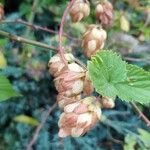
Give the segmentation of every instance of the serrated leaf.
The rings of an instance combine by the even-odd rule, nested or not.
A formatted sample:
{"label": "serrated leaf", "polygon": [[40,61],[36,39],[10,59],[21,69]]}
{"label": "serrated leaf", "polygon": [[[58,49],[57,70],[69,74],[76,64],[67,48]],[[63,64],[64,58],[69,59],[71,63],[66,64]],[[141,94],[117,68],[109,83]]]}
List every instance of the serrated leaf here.
{"label": "serrated leaf", "polygon": [[114,97],[118,94],[117,90],[114,85],[119,82],[121,82],[125,80],[127,75],[126,74],[126,64],[121,58],[118,54],[111,51],[104,51],[96,53],[96,56],[92,57],[91,61],[88,62],[88,68],[90,77],[95,88],[97,92],[109,97]]}
{"label": "serrated leaf", "polygon": [[21,96],[20,94],[15,91],[9,81],[5,76],[1,75],[0,76],[0,101],[3,101],[8,99],[12,97]]}
{"label": "serrated leaf", "polygon": [[146,103],[150,103],[150,73],[145,71],[142,69],[136,66],[132,65],[130,65],[121,60],[121,58],[115,53],[108,51],[104,51],[96,54],[88,64],[89,75],[93,84],[93,85],[98,93],[103,95],[104,96],[113,97],[117,96],[123,100],[130,102],[131,101],[135,101],[143,104]]}
{"label": "serrated leaf", "polygon": [[135,65],[127,64],[127,77],[128,77],[126,82],[119,83],[115,86],[118,91],[118,96],[122,99],[128,101],[136,101],[140,103],[150,103],[150,73],[143,70],[143,69],[136,66]]}
{"label": "serrated leaf", "polygon": [[20,116],[16,116],[14,119],[14,121],[22,123],[27,124],[34,126],[35,126],[39,125],[39,121],[32,117],[24,115],[18,115]]}

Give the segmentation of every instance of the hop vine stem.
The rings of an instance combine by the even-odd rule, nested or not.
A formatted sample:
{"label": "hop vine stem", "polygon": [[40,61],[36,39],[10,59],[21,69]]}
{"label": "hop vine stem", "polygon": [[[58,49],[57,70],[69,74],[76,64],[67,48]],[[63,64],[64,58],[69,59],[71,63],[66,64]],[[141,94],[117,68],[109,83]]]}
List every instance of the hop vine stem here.
{"label": "hop vine stem", "polygon": [[64,56],[64,50],[62,46],[62,38],[64,26],[66,18],[70,9],[76,0],[71,0],[65,10],[62,17],[59,30],[59,53],[62,59],[62,60],[66,66],[68,65],[66,60]]}

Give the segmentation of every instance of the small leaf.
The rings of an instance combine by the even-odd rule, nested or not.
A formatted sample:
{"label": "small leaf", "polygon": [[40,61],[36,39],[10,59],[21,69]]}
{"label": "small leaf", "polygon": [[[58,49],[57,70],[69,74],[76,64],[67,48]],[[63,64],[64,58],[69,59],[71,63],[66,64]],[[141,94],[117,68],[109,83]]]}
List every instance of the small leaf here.
{"label": "small leaf", "polygon": [[35,126],[39,125],[39,121],[32,117],[24,115],[18,115],[20,116],[16,116],[14,119],[14,121],[22,123],[27,124],[34,126]]}
{"label": "small leaf", "polygon": [[128,32],[130,29],[130,24],[126,17],[123,15],[122,15],[120,19],[120,26],[123,31]]}
{"label": "small leaf", "polygon": [[2,52],[0,50],[0,69],[2,69],[6,67],[7,63],[7,62]]}
{"label": "small leaf", "polygon": [[141,68],[137,67],[138,66],[128,64],[121,60],[121,58],[115,53],[108,51],[104,51],[96,54],[96,56],[92,57],[92,60],[88,62],[88,69],[90,78],[93,84],[93,85],[98,93],[104,96],[112,97],[112,98],[117,96],[123,100],[128,101],[126,102],[135,101],[143,104],[150,103],[150,73],[145,71]]}
{"label": "small leaf", "polygon": [[8,99],[12,97],[21,96],[20,94],[15,91],[9,81],[5,76],[1,75],[0,76],[0,101],[3,101]]}

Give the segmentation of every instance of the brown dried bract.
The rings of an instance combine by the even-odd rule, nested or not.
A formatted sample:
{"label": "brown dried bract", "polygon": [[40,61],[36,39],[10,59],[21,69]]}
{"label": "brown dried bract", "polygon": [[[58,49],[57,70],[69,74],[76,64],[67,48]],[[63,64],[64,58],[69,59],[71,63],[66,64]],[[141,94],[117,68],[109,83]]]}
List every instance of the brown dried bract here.
{"label": "brown dried bract", "polygon": [[101,110],[97,105],[93,104],[93,99],[95,99],[95,97],[88,97],[84,99],[83,99],[80,101],[70,104],[65,107],[64,108],[64,113],[62,113],[58,124],[60,128],[59,132],[59,136],[61,137],[65,137],[69,136],[78,137],[84,134],[92,128],[97,122],[100,119],[101,115]]}
{"label": "brown dried bract", "polygon": [[104,97],[103,96],[101,100],[100,98],[100,102],[103,108],[114,108],[115,107],[115,103],[113,98]]}
{"label": "brown dried bract", "polygon": [[[50,75],[51,73],[54,77],[58,77],[61,73],[62,71],[66,69],[65,66],[65,65],[61,59],[59,55],[60,54],[57,54],[53,56],[50,60],[48,64]],[[66,55],[65,53],[65,57],[68,62],[69,63],[73,62],[74,58],[74,57],[71,53],[67,53]]]}
{"label": "brown dried bract", "polygon": [[86,96],[90,96],[94,91],[94,87],[93,87],[92,83],[89,78],[88,72],[86,72],[86,76],[84,82],[83,94]]}
{"label": "brown dried bract", "polygon": [[84,82],[83,78],[85,77],[85,73],[83,69],[79,65],[75,63],[70,63],[72,64],[68,64],[68,68],[62,72],[61,73],[54,81],[55,82],[55,86],[58,92],[62,93],[63,92],[65,96],[69,97],[75,95],[77,95],[83,91],[83,80]]}
{"label": "brown dried bract", "polygon": [[77,95],[69,97],[65,96],[65,93],[59,93],[57,96],[57,101],[60,108],[63,108],[69,104],[79,101],[81,99],[81,95]]}
{"label": "brown dried bract", "polygon": [[101,50],[104,46],[105,41],[107,37],[107,35],[106,31],[100,28],[98,27],[100,26],[95,25],[92,25],[88,26],[86,31],[83,37],[82,44],[82,46],[84,50],[84,54],[88,57],[90,58],[92,55],[96,55],[94,54],[99,50]]}
{"label": "brown dried bract", "polygon": [[90,9],[89,2],[86,0],[87,1],[83,0],[76,0],[72,7],[70,11],[70,15],[73,22],[78,22],[82,20],[83,18],[87,17],[90,13]]}
{"label": "brown dried bract", "polygon": [[95,11],[97,20],[100,21],[101,25],[105,28],[111,26],[112,26],[114,17],[113,16],[113,7],[111,3],[107,1],[101,4],[100,2],[96,7],[96,10]]}

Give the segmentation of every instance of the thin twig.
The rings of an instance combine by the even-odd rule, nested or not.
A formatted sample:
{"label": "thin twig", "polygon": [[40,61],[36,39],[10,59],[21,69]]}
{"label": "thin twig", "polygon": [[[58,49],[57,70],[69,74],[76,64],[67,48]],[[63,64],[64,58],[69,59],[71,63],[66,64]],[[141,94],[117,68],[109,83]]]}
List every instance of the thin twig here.
{"label": "thin twig", "polygon": [[4,37],[8,38],[12,40],[14,40],[19,42],[28,44],[40,47],[52,50],[57,51],[58,49],[56,47],[50,46],[46,44],[32,40],[27,39],[13,34],[0,30],[0,35]]}
{"label": "thin twig", "polygon": [[[17,19],[15,20],[4,20],[0,22],[0,24],[6,24],[10,23],[17,24],[17,23],[22,24],[31,28],[31,29],[44,31],[49,33],[58,34],[58,31],[55,31],[46,27],[44,27],[33,24],[30,23],[21,19]],[[71,40],[79,42],[77,41],[80,41],[80,39],[76,38],[74,38],[71,36],[65,33],[63,33],[63,37],[64,36]]]}
{"label": "thin twig", "polygon": [[150,126],[150,121],[141,111],[135,103],[131,102],[132,105],[135,109],[139,115],[140,118],[146,123],[149,128]]}
{"label": "thin twig", "polygon": [[137,58],[127,57],[122,58],[129,61],[140,62],[145,62],[150,63],[150,60],[142,58]]}
{"label": "thin twig", "polygon": [[67,15],[70,9],[75,1],[76,0],[71,0],[65,10],[62,17],[59,30],[59,53],[62,59],[62,60],[67,67],[67,62],[64,56],[64,51],[62,45],[62,38],[64,26]]}
{"label": "thin twig", "polygon": [[56,107],[57,105],[57,104],[56,102],[53,106],[52,104],[52,107],[50,107],[46,115],[40,125],[38,126],[37,127],[33,136],[29,144],[30,145],[28,145],[26,150],[32,150],[32,147],[35,143],[38,137],[40,131],[46,122],[49,116]]}

